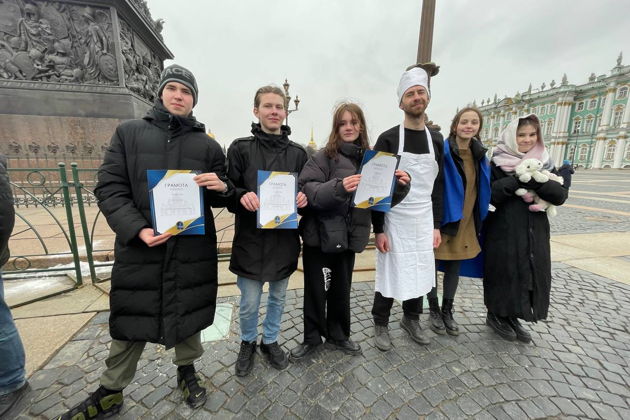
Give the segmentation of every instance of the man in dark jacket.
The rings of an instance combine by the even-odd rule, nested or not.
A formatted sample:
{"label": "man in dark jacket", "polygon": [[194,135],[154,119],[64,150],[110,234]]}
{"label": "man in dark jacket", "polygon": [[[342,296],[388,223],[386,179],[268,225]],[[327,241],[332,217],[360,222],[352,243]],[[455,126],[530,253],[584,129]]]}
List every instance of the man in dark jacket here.
{"label": "man in dark jacket", "polygon": [[[259,124],[252,124],[252,136],[234,140],[228,151],[228,176],[236,188],[236,196],[229,210],[236,215],[230,270],[237,275],[237,283],[241,293],[240,310],[241,345],[235,368],[237,376],[247,376],[253,367],[258,332],[257,328],[260,302],[263,284],[269,282],[266,317],[263,323],[263,335],[260,348],[275,369],[285,369],[288,364],[287,355],[278,344],[277,339],[279,334],[289,276],[297,269],[297,262],[300,251],[300,243],[297,229],[258,229],[256,212],[260,205],[257,193],[257,170],[280,171],[299,173],[307,160],[307,154],[301,146],[289,140],[290,128],[281,124],[286,116],[286,97],[279,87],[265,86],[256,91],[254,103],[254,114],[259,120]],[[297,208],[303,208],[307,203],[306,196],[300,191],[296,196]]]}
{"label": "man in dark jacket", "polygon": [[[87,418],[112,415],[120,410],[123,400],[122,390],[133,380],[138,361],[147,341],[175,348],[174,362],[177,366],[177,383],[189,405],[194,408],[203,404],[207,398],[193,364],[203,353],[200,336],[202,330],[213,323],[217,289],[216,231],[210,206],[224,206],[235,192],[225,181],[225,157],[218,143],[205,134],[205,127],[192,116],[192,109],[197,102],[198,90],[194,75],[182,67],[172,64],[163,71],[155,104],[143,119],[125,122],[117,128],[98,173],[98,183],[95,191],[100,208],[116,236],[114,266],[112,272],[110,300],[110,331],[112,341],[106,369],[101,376],[101,385],[88,399],[60,418],[68,420],[81,413]],[[195,181],[204,190],[205,235],[173,236],[169,233],[155,234],[151,224],[151,214],[147,175],[149,169],[176,169],[198,171]]]}
{"label": "man in dark jacket", "polygon": [[[27,383],[25,377],[25,355],[23,345],[8,306],[5,301],[2,276],[0,271],[0,418],[9,418],[9,410],[14,407],[24,394],[27,388]],[[15,223],[15,211],[13,205],[13,199],[6,170],[7,161],[5,156],[0,155],[0,268],[6,263],[9,257],[8,241]]]}

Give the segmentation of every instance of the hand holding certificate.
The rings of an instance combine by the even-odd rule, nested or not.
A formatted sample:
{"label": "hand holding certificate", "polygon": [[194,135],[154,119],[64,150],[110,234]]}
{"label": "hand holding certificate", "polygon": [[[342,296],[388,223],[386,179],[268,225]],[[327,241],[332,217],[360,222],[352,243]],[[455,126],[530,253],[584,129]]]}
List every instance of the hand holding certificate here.
{"label": "hand holding certificate", "polygon": [[379,211],[385,212],[390,211],[392,195],[395,184],[395,172],[401,157],[393,154],[369,150],[365,152],[360,171],[361,178],[355,193],[353,201],[353,206]]}
{"label": "hand holding certificate", "polygon": [[197,184],[194,179],[198,174],[188,170],[148,170],[147,172],[153,227],[156,235],[167,233],[174,235],[201,235],[205,233],[202,189]]}
{"label": "hand holding certificate", "polygon": [[264,171],[259,169],[258,174],[258,193],[257,195],[260,205],[258,209],[258,228],[265,229],[297,229],[297,205],[296,201],[297,187],[297,174],[288,172]]}

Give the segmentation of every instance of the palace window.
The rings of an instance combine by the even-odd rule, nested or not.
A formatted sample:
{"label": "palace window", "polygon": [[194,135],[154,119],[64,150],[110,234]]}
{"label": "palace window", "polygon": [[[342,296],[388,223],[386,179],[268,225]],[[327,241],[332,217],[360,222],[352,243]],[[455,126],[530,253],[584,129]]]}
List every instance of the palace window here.
{"label": "palace window", "polygon": [[575,152],[576,148],[575,144],[573,144],[569,146],[567,153],[566,158],[572,161],[575,159]]}
{"label": "palace window", "polygon": [[549,113],[551,114],[555,114],[556,110],[556,106],[552,104],[551,106],[550,104]]}
{"label": "palace window", "polygon": [[613,119],[612,126],[615,127],[619,127],[621,124],[623,116],[624,107],[620,105],[615,108],[615,110],[613,115]]}
{"label": "palace window", "polygon": [[616,147],[616,141],[612,141],[608,143],[605,153],[604,160],[613,160],[614,158],[615,151]]}
{"label": "palace window", "polygon": [[582,120],[579,118],[575,118],[573,122],[573,127],[572,134],[579,134],[581,131]]}
{"label": "palace window", "polygon": [[622,99],[627,97],[628,95],[628,87],[626,86],[619,88],[617,92],[617,99]]}
{"label": "palace window", "polygon": [[582,144],[579,148],[579,155],[578,159],[581,161],[585,161],[587,159],[588,149],[588,145],[584,144]]}
{"label": "palace window", "polygon": [[596,108],[597,104],[597,99],[593,98],[595,99],[591,99],[588,103],[588,110]]}
{"label": "palace window", "polygon": [[545,131],[545,135],[551,135],[553,127],[554,120],[552,119],[550,119],[546,121]]}
{"label": "palace window", "polygon": [[588,134],[592,133],[593,131],[594,117],[591,115],[586,116],[584,132]]}
{"label": "palace window", "polygon": [[542,105],[544,106],[541,106],[540,114],[541,116],[546,114],[546,107],[547,109],[546,105]]}
{"label": "palace window", "polygon": [[603,96],[601,100],[601,105],[600,105],[602,109],[605,106],[606,102],[606,96]]}
{"label": "palace window", "polygon": [[493,132],[493,136],[494,138],[498,137],[499,131],[499,127],[494,127]]}
{"label": "palace window", "polygon": [[629,142],[626,146],[625,155],[625,160],[630,160],[630,144]]}
{"label": "palace window", "polygon": [[582,101],[578,103],[577,106],[576,110],[579,112],[584,110],[585,105],[586,104]]}

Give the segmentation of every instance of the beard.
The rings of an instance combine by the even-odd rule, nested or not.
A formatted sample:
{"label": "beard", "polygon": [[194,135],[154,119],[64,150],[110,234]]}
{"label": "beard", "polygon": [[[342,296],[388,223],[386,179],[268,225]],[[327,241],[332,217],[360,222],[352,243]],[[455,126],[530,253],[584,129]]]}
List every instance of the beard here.
{"label": "beard", "polygon": [[427,105],[425,102],[422,107],[419,107],[414,109],[414,105],[418,105],[417,104],[413,104],[409,106],[405,107],[403,107],[403,112],[404,112],[406,116],[408,116],[412,118],[418,118],[422,117],[425,113],[425,112]]}

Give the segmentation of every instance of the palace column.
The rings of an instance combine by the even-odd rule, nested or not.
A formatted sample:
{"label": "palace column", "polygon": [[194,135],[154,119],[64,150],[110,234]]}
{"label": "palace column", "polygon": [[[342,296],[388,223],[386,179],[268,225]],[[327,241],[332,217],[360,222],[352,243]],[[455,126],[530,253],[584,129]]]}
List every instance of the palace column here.
{"label": "palace column", "polygon": [[605,153],[606,131],[609,127],[614,99],[616,90],[615,83],[613,82],[608,85],[607,91],[606,102],[599,127],[597,128],[596,144],[592,159],[592,168],[601,168],[602,165],[603,155]]}
{"label": "palace column", "polygon": [[628,137],[628,130],[630,123],[630,101],[628,101],[625,106],[624,114],[621,126],[621,129],[618,135],[618,139],[617,144],[614,161],[613,168],[621,168],[622,164]]}

